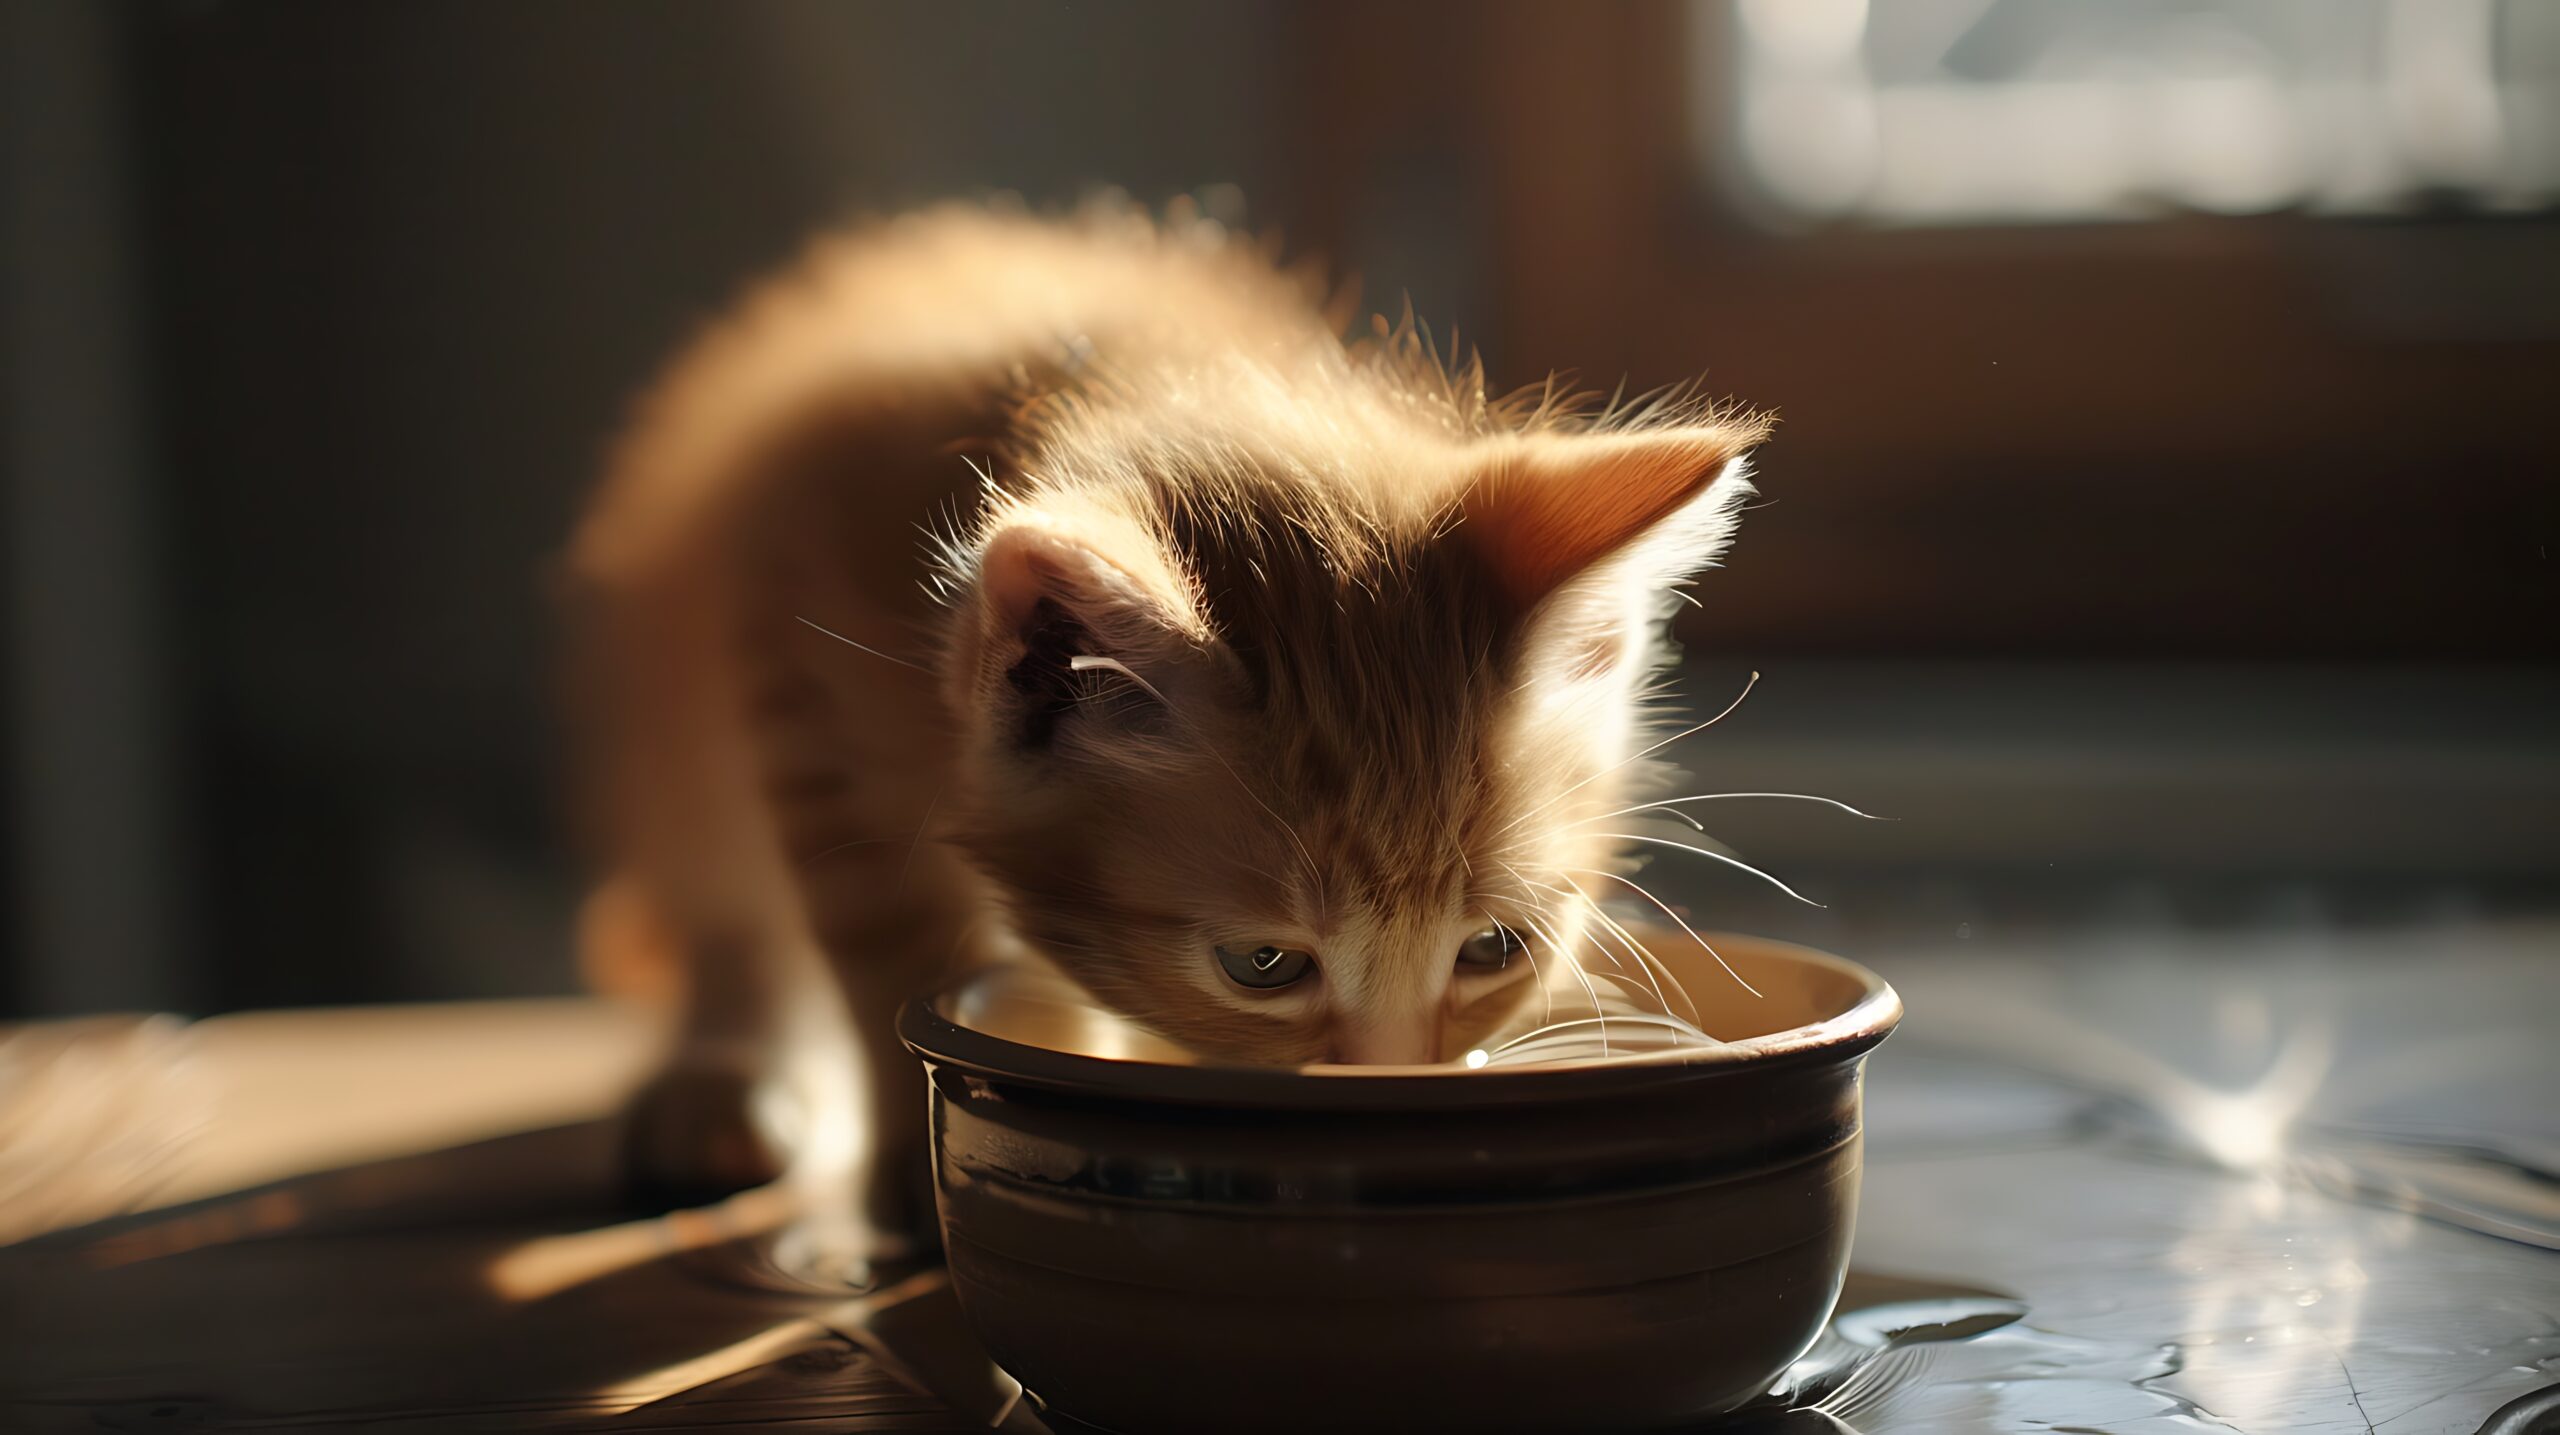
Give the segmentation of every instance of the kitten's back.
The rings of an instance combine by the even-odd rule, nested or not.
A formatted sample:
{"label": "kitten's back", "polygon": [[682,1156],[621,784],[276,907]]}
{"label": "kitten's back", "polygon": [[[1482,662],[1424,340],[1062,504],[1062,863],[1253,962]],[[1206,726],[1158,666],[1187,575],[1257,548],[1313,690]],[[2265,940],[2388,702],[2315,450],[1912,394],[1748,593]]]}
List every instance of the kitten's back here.
{"label": "kitten's back", "polygon": [[[904,436],[941,428],[955,444],[992,447],[1014,402],[1089,369],[1098,373],[1330,347],[1336,336],[1311,276],[1275,269],[1265,251],[1210,221],[1099,206],[1063,220],[955,203],[825,238],[703,334],[648,393],[576,542],[577,566],[591,573],[617,572],[688,540],[712,514],[735,504],[794,438],[879,426]],[[885,508],[910,507],[901,523],[925,522],[940,494],[881,495]]]}

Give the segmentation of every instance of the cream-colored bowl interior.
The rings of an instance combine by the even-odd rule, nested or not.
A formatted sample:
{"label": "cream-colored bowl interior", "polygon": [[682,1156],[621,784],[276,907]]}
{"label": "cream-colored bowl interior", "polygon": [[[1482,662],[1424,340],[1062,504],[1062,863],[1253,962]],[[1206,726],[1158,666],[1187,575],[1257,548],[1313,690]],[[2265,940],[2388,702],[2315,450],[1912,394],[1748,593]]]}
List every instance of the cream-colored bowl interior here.
{"label": "cream-colored bowl interior", "polygon": [[[1889,988],[1861,968],[1818,951],[1759,938],[1640,929],[1635,933],[1662,970],[1642,977],[1633,963],[1614,971],[1594,961],[1582,977],[1561,968],[1539,973],[1540,986],[1511,1028],[1486,1043],[1488,1047],[1550,1023],[1580,1022],[1578,1049],[1569,1061],[1541,1061],[1533,1070],[1600,1063],[1729,1061],[1829,1040],[1886,1022],[1898,1004]],[[1199,1064],[1199,1057],[1104,1010],[1071,981],[1044,965],[1026,962],[988,971],[945,994],[936,1004],[941,1015],[961,1027],[1020,1046],[1103,1060],[1177,1066]],[[1665,1007],[1718,1043],[1669,1042],[1633,1021],[1617,1021],[1604,1055],[1596,1017],[1660,1010]],[[1310,1076],[1433,1072],[1499,1078],[1508,1067],[1473,1072],[1462,1059],[1436,1066],[1411,1068],[1310,1066]]]}

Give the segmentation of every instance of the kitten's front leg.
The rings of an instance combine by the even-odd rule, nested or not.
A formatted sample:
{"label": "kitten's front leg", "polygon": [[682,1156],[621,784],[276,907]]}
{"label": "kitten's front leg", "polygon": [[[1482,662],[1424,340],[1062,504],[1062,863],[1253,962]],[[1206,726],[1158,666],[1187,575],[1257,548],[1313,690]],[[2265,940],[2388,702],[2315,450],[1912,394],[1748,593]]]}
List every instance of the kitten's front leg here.
{"label": "kitten's front leg", "polygon": [[802,1118],[758,1064],[732,1052],[682,1048],[635,1094],[627,1114],[625,1165],[633,1199],[645,1208],[683,1208],[705,1205],[731,1194],[769,1184],[784,1175]]}
{"label": "kitten's front leg", "polygon": [[893,1203],[883,1211],[870,1195],[881,1182],[879,1103],[865,1095],[876,1083],[844,1017],[842,999],[823,962],[807,947],[745,946],[711,939],[692,948],[693,991],[663,1067],[639,1090],[626,1116],[625,1161],[634,1196],[653,1206],[696,1207],[748,1189],[781,1183],[794,1216],[769,1255],[775,1265],[802,1278],[855,1286],[868,1284],[881,1264],[909,1259],[916,1249],[906,1207]]}
{"label": "kitten's front leg", "polygon": [[825,1163],[815,1153],[831,1144],[822,1131],[846,1124],[848,1102],[830,1092],[845,1085],[850,1062],[840,1043],[814,1050],[778,1035],[743,1041],[733,1035],[686,1032],[676,1038],[663,1065],[635,1094],[628,1109],[624,1146],[626,1175],[635,1201],[654,1208],[695,1207],[790,1176],[814,1177]]}
{"label": "kitten's front leg", "polygon": [[634,1198],[651,1205],[692,1206],[775,1181],[822,1141],[830,1091],[841,1086],[849,1057],[830,984],[806,954],[794,961],[779,936],[746,921],[681,920],[666,913],[639,882],[626,879],[607,884],[590,899],[583,921],[582,956],[597,989],[666,1008],[673,1018],[660,1068],[634,1095],[627,1110],[624,1135],[625,1170]]}
{"label": "kitten's front leg", "polygon": [[921,1066],[896,1035],[896,1018],[909,1001],[938,987],[955,964],[969,960],[984,908],[974,875],[928,835],[893,855],[845,864],[806,883],[810,920],[850,1020],[850,1079],[844,1086],[858,1104],[849,1162],[853,1208],[870,1230],[913,1247],[929,1248],[938,1242],[930,1172],[926,1090]]}

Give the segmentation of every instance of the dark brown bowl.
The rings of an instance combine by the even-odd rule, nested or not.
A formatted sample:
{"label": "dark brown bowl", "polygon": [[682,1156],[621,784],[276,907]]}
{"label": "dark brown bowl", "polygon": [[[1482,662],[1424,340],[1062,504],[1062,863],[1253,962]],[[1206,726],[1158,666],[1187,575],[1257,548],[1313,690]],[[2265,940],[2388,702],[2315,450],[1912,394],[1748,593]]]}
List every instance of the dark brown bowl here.
{"label": "dark brown bowl", "polygon": [[1760,1392],[1816,1339],[1846,1272],[1860,1166],[1861,1065],[1902,1012],[1892,988],[1858,965],[1804,948],[1740,937],[1711,940],[1761,997],[1746,993],[1689,937],[1644,935],[1698,1001],[1702,1026],[1729,1044],[1523,1067],[1262,1069],[1198,1065],[1025,979],[989,972],[908,1008],[899,1031],[931,1073],[935,1177],[943,1235],[960,1304],[992,1355],[1051,1411],[1123,1432],[1368,1430],[1581,1431],[1665,1428],[1732,1409]]}

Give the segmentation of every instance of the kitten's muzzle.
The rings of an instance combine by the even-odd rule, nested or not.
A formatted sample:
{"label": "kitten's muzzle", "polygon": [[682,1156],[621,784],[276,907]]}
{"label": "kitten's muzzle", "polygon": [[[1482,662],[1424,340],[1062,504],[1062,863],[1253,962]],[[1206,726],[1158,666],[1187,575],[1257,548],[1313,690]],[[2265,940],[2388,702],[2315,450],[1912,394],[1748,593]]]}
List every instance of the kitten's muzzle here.
{"label": "kitten's muzzle", "polygon": [[1412,1016],[1354,1023],[1338,1020],[1334,1023],[1329,1061],[1350,1065],[1427,1065],[1443,1060],[1444,1015],[1436,1006]]}

